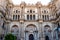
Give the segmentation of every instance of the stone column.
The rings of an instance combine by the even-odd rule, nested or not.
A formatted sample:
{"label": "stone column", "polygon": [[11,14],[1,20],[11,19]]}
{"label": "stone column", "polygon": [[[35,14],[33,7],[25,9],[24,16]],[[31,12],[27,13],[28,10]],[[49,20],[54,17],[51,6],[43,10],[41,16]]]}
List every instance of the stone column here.
{"label": "stone column", "polygon": [[[45,32],[44,32],[44,27],[42,26],[42,39],[41,40],[45,40]],[[43,24],[42,24],[43,25]]]}
{"label": "stone column", "polygon": [[42,40],[42,23],[39,23],[39,40]]}
{"label": "stone column", "polygon": [[23,22],[19,22],[21,23],[20,34],[21,40],[24,40],[24,33],[25,35],[24,30],[24,23]]}
{"label": "stone column", "polygon": [[44,28],[42,25],[42,22],[39,23],[40,29],[40,35],[39,40],[45,40]]}

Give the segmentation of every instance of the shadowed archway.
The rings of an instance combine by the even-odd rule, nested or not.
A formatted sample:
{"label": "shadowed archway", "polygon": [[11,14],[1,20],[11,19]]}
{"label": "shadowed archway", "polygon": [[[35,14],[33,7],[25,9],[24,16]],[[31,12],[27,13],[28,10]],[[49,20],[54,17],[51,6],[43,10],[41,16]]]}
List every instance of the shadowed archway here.
{"label": "shadowed archway", "polygon": [[25,39],[28,40],[34,40],[38,38],[38,33],[37,26],[33,24],[30,24],[26,26],[25,31]]}
{"label": "shadowed archway", "polygon": [[44,28],[45,36],[45,40],[47,40],[51,39],[51,31],[52,31],[50,26],[49,25],[45,25]]}
{"label": "shadowed archway", "polygon": [[49,37],[47,36],[45,36],[45,40],[49,40]]}
{"label": "shadowed archway", "polygon": [[34,40],[34,38],[33,34],[30,34],[29,36],[29,40]]}

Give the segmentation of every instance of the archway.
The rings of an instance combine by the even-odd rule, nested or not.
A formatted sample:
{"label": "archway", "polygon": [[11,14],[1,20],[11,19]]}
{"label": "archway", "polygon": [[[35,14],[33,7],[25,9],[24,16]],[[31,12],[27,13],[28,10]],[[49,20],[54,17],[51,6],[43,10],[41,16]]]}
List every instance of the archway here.
{"label": "archway", "polygon": [[49,32],[51,32],[51,27],[49,25],[45,25],[44,27],[44,31],[48,33]]}
{"label": "archway", "polygon": [[52,31],[50,26],[49,25],[45,25],[44,27],[45,39],[46,40],[52,39],[51,36],[52,38],[51,31]]}
{"label": "archway", "polygon": [[33,34],[30,34],[29,36],[29,40],[34,40],[34,38]]}
{"label": "archway", "polygon": [[37,28],[35,25],[31,24],[30,24],[26,26],[25,30],[27,31],[27,29],[30,33],[31,30],[32,32],[38,29]]}
{"label": "archway", "polygon": [[49,37],[47,36],[45,36],[45,40],[49,40]]}
{"label": "archway", "polygon": [[28,40],[37,40],[38,36],[38,31],[36,26],[32,24],[30,24],[26,26],[25,31],[25,39]]}
{"label": "archway", "polygon": [[19,27],[17,25],[13,25],[11,29],[12,34],[13,34],[17,35],[19,32]]}

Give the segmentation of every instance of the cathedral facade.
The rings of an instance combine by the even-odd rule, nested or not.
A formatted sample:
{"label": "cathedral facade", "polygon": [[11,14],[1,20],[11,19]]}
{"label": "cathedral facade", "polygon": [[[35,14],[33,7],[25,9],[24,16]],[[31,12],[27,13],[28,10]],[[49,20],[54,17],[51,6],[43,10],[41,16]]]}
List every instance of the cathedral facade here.
{"label": "cathedral facade", "polygon": [[21,2],[21,4],[19,5],[14,5],[12,1],[10,0],[0,0],[0,39],[3,40],[4,40],[4,36],[9,33],[10,33],[14,34],[17,38],[17,40],[60,40],[60,0],[53,0],[47,5],[43,5],[39,2],[38,2],[35,4],[26,4],[25,2]]}

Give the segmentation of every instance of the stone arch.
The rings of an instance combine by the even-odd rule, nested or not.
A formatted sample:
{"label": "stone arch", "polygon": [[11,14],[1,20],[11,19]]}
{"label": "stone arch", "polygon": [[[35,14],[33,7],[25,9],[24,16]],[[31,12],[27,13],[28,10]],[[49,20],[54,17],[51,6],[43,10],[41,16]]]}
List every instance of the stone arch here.
{"label": "stone arch", "polygon": [[49,25],[45,25],[45,27],[51,27]]}
{"label": "stone arch", "polygon": [[44,27],[45,31],[51,32],[51,27],[49,25],[45,25]]}
{"label": "stone arch", "polygon": [[[25,29],[25,36],[26,40],[28,39],[29,40],[33,40],[38,38],[38,31],[36,25],[32,24],[30,24],[26,26]],[[30,38],[29,39],[29,37],[30,37]],[[30,39],[31,38],[33,39]]]}
{"label": "stone arch", "polygon": [[37,29],[37,28],[34,24],[30,24],[26,26],[25,31],[28,31],[26,30],[31,31],[36,31]]}
{"label": "stone arch", "polygon": [[45,25],[44,27],[45,39],[46,40],[50,40],[52,36],[51,33],[52,31],[50,26],[49,25]]}
{"label": "stone arch", "polygon": [[32,26],[37,27],[33,24],[30,24],[25,27]]}
{"label": "stone arch", "polygon": [[19,28],[18,25],[13,25],[11,28],[11,33],[16,34],[20,33],[19,32]]}
{"label": "stone arch", "polygon": [[24,30],[25,32],[25,28],[29,25],[34,25],[37,29],[38,31],[39,29],[39,25],[37,24],[32,22],[31,24],[31,22],[29,23],[24,24]]}
{"label": "stone arch", "polygon": [[19,27],[17,25],[13,25],[12,27]]}

